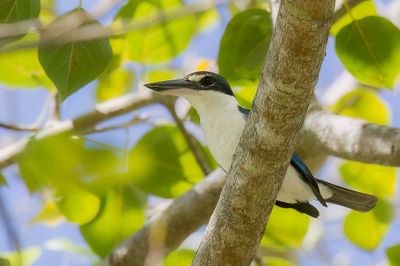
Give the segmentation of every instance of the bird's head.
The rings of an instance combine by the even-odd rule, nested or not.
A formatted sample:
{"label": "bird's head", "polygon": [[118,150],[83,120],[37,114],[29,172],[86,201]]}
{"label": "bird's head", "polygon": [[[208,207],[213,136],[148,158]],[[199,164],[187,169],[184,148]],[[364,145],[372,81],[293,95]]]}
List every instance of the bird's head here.
{"label": "bird's head", "polygon": [[225,79],[221,76],[215,73],[206,71],[199,71],[190,74],[181,79],[177,79],[145,84],[145,86],[153,90],[164,94],[178,96],[186,98],[192,98],[196,96],[201,96],[205,94],[212,95],[218,95],[223,94],[229,96],[233,96],[233,93],[229,85]]}

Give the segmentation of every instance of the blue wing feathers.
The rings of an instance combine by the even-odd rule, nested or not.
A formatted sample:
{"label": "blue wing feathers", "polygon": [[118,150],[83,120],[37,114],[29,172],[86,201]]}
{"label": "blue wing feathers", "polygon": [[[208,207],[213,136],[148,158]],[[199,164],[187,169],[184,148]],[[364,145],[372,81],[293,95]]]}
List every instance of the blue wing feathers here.
{"label": "blue wing feathers", "polygon": [[[316,180],[311,172],[306,165],[295,151],[291,159],[291,165],[297,170],[301,177],[304,182],[308,185],[309,185],[317,199],[323,206],[327,207],[327,205],[320,192],[317,181]],[[238,106],[238,110],[247,118],[250,112],[251,111],[247,109],[240,106]]]}

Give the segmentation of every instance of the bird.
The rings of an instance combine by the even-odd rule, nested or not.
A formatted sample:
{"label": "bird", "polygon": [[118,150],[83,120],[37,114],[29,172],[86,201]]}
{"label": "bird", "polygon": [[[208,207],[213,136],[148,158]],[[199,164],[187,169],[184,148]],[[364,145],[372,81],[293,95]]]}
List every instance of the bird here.
{"label": "bird", "polygon": [[[205,141],[213,157],[222,169],[227,172],[231,165],[236,148],[238,144],[250,112],[251,111],[239,105],[229,84],[221,75],[207,71],[198,71],[187,75],[183,78],[143,84],[148,88],[159,93],[181,97],[187,100],[198,112],[200,119],[200,125],[204,134]],[[316,199],[322,206],[327,207],[327,203],[337,204],[361,212],[367,212],[374,208],[378,200],[376,196],[363,193],[339,186],[320,179],[315,178],[307,166],[296,151],[294,151],[280,190],[278,193],[275,205],[284,208],[290,208],[315,218],[319,217],[319,210],[309,202]]]}

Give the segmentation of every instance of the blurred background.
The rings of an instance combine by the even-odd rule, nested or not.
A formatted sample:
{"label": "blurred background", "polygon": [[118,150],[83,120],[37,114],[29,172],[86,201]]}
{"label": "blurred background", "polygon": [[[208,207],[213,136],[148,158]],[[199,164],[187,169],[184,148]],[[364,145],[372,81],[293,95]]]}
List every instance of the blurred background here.
{"label": "blurred background", "polygon": [[[3,168],[0,177],[1,216],[0,231],[0,256],[10,261],[13,266],[18,260],[18,246],[24,259],[24,265],[94,265],[118,243],[138,230],[148,219],[169,202],[203,179],[204,175],[175,122],[180,121],[195,138],[209,168],[217,167],[206,148],[195,111],[184,100],[180,99],[169,109],[162,104],[151,105],[108,120],[84,135],[46,138],[28,145],[24,152],[18,156],[17,163]],[[64,13],[80,7],[102,24],[116,31],[109,39],[113,52],[112,58],[101,75],[95,75],[87,85],[73,91],[61,90],[52,73],[63,61],[46,64],[46,47],[38,49],[38,26],[17,41],[6,45],[0,51],[0,123],[19,126],[24,130],[0,127],[0,149],[17,141],[34,134],[37,129],[86,114],[94,109],[96,104],[129,93],[144,90],[143,83],[180,77],[196,70],[211,70],[223,74],[233,86],[235,94],[243,106],[251,107],[265,50],[271,36],[272,26],[269,17],[270,1],[220,1],[180,0],[122,1],[104,0],[62,1],[42,0],[38,18],[43,29]],[[320,219],[313,219],[292,210],[275,208],[261,245],[266,255],[261,258],[268,265],[400,265],[400,206],[397,168],[365,164],[329,157],[315,173],[319,178],[377,195],[382,199],[374,212],[360,214],[338,206],[318,207],[321,213]],[[315,93],[319,102],[326,109],[339,114],[362,118],[374,123],[400,127],[400,86],[392,78],[378,83],[355,74],[343,50],[347,47],[338,40],[352,20],[372,16],[380,16],[400,27],[400,0],[378,0],[373,1],[359,1],[335,21],[331,34]],[[163,265],[189,265],[204,232],[202,228],[186,240],[179,249],[169,256]],[[398,77],[400,48],[398,27],[394,34],[393,60],[388,63]],[[374,40],[386,50],[385,44],[392,42],[388,39]],[[247,53],[246,43],[260,45]],[[343,6],[338,2],[338,10]]]}

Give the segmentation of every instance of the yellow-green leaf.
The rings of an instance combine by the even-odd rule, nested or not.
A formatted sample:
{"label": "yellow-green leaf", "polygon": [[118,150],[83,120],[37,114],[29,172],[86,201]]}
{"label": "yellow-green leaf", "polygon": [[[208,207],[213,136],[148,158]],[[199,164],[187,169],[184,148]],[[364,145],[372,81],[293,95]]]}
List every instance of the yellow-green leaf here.
{"label": "yellow-green leaf", "polygon": [[269,256],[263,259],[266,265],[271,266],[297,266],[294,263],[288,260],[281,258],[275,257],[271,257]]}
{"label": "yellow-green leaf", "polygon": [[[39,47],[39,60],[49,78],[52,80],[63,99],[70,95],[99,76],[107,67],[112,57],[112,50],[108,38],[103,38],[88,40],[75,40],[74,38],[77,34],[79,29],[75,28],[59,34],[55,37],[51,37],[57,32],[58,28],[71,20],[75,21],[81,19],[85,21],[81,26],[96,26],[101,30],[101,25],[97,21],[93,19],[82,9],[76,9],[58,18],[44,30],[41,38],[42,43]],[[47,43],[52,41],[56,43]]]}
{"label": "yellow-green leaf", "polygon": [[[158,196],[169,198],[178,196],[190,188],[204,177],[204,174],[198,165],[192,153],[178,128],[174,126],[165,126],[155,128],[149,132],[139,141],[131,152],[129,158],[129,176],[134,183],[145,191]],[[207,155],[205,149],[201,148],[204,154]],[[210,156],[206,156],[210,161],[211,162]]]}
{"label": "yellow-green leaf", "polygon": [[82,225],[88,223],[95,218],[100,208],[100,199],[97,195],[93,194],[82,188],[78,186],[70,187],[63,193],[63,191],[58,193],[61,198],[57,203],[58,207],[62,214],[66,217],[68,221],[76,223]]}
{"label": "yellow-green leaf", "polygon": [[365,88],[358,88],[344,95],[331,109],[335,112],[341,115],[360,118],[368,121],[372,123],[381,124],[386,125],[390,123],[391,115],[390,110],[386,103],[382,101],[376,93],[369,90]]}
{"label": "yellow-green leaf", "polygon": [[301,244],[307,232],[310,220],[310,219],[307,215],[299,213],[291,209],[287,209],[278,207],[274,207],[268,222],[266,230],[262,241],[262,245],[274,245],[294,247],[299,247]]}
{"label": "yellow-green leaf", "polygon": [[[38,17],[40,9],[40,0],[4,0],[0,2],[0,24],[7,24],[12,25],[12,23],[17,23],[22,22],[25,20],[34,19]],[[0,47],[4,46],[23,37],[26,34],[18,34],[18,35],[6,37],[0,37]]]}
{"label": "yellow-green leaf", "polygon": [[235,95],[240,105],[246,108],[251,109],[253,99],[256,93],[256,85],[254,84],[252,85],[248,85],[243,87],[237,92],[235,92]]}
{"label": "yellow-green leaf", "polygon": [[386,249],[386,253],[391,266],[400,266],[400,244],[396,244],[398,245],[394,245]]}
{"label": "yellow-green leaf", "polygon": [[257,81],[261,74],[261,69],[267,52],[273,29],[272,22],[270,15],[267,11],[260,9],[249,9],[235,15],[229,23],[221,40],[219,49],[218,60],[219,71],[226,79],[232,83],[240,83],[244,81]]}
{"label": "yellow-green leaf", "polygon": [[124,185],[126,186],[118,186],[108,191],[104,197],[102,210],[95,219],[89,223],[80,227],[82,234],[94,252],[103,257],[107,255],[113,248],[137,230],[142,227],[144,222],[143,195],[131,187]]}
{"label": "yellow-green leaf", "polygon": [[[171,18],[165,22],[160,22],[146,29],[131,31],[127,36],[129,44],[129,59],[143,63],[152,64],[166,62],[179,54],[186,48],[193,35],[196,31],[196,18],[193,16],[183,16],[185,17]],[[182,6],[182,0],[158,0],[156,1],[140,1],[136,7],[133,17],[133,19],[141,19],[145,18],[150,19],[163,14],[168,11],[176,8]]]}
{"label": "yellow-green leaf", "polygon": [[[44,87],[48,89],[54,90],[54,86],[45,73],[39,62],[37,55],[37,49],[30,48],[28,49],[17,50],[4,52],[0,51],[0,82],[11,88],[16,87],[21,88]],[[37,41],[37,34],[27,34],[24,38],[10,45],[11,46],[23,45],[26,43]]]}
{"label": "yellow-green leaf", "polygon": [[132,88],[134,80],[134,72],[130,70],[119,68],[106,75],[103,75],[99,80],[97,88],[97,97],[98,101],[103,101],[111,99],[125,94]]}
{"label": "yellow-green leaf", "polygon": [[397,183],[396,172],[396,168],[394,167],[383,166],[350,161],[345,161],[340,167],[340,172],[343,179],[347,184],[354,188],[363,192],[368,193],[375,195],[379,197],[393,197],[396,192]]}
{"label": "yellow-green leaf", "polygon": [[355,20],[350,24],[341,29],[337,35],[336,40],[336,51],[338,56],[348,71],[353,74],[355,78],[364,83],[377,87],[392,88],[395,80],[398,76],[400,72],[400,30],[388,20],[382,17],[374,16],[370,16],[359,20]]}
{"label": "yellow-green leaf", "polygon": [[182,249],[174,251],[166,257],[162,264],[162,266],[178,266],[176,265],[183,266],[190,266],[195,255],[195,252],[192,250],[185,249]]}
{"label": "yellow-green leaf", "polygon": [[38,260],[41,255],[41,251],[39,247],[30,247],[24,249],[20,252],[2,252],[0,253],[0,257],[9,261],[10,262],[10,266],[33,265]]}
{"label": "yellow-green leaf", "polygon": [[57,206],[57,204],[53,201],[48,201],[44,202],[43,208],[33,219],[32,217],[32,222],[41,222],[48,226],[55,226],[57,225],[64,220],[64,216],[60,211]]}
{"label": "yellow-green leaf", "polygon": [[345,26],[351,23],[355,19],[360,19],[364,18],[368,16],[374,16],[378,15],[374,2],[371,0],[366,0],[362,1],[353,1],[357,4],[351,8],[349,2],[345,1],[343,5],[339,10],[335,12],[333,24],[331,28],[331,35],[335,35]]}
{"label": "yellow-green leaf", "polygon": [[372,211],[365,213],[351,211],[344,221],[344,232],[345,234],[351,242],[364,249],[371,251],[377,248],[383,239],[385,235],[388,230],[389,224],[392,220],[394,216],[394,208],[390,203],[380,200],[377,205]]}
{"label": "yellow-green leaf", "polygon": [[2,173],[0,171],[0,186],[6,185],[7,184],[5,179]]}

